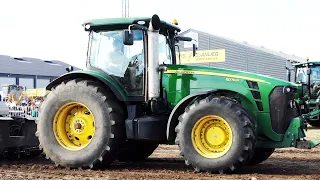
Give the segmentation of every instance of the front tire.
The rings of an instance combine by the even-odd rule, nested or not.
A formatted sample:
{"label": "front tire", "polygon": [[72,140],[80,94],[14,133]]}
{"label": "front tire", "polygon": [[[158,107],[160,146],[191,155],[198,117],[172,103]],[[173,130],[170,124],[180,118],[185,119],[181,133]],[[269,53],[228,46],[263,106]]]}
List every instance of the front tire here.
{"label": "front tire", "polygon": [[275,148],[262,148],[258,147],[260,148],[256,148],[253,155],[250,160],[249,160],[247,164],[251,166],[258,164],[268,159],[272,154],[274,152]]}
{"label": "front tire", "polygon": [[177,135],[176,142],[179,146],[181,152],[180,154],[184,156],[186,165],[190,165],[194,167],[195,171],[206,171],[210,173],[220,172],[221,174],[234,171],[245,163],[252,156],[255,145],[255,134],[252,120],[241,105],[235,101],[228,98],[211,96],[204,99],[195,101],[192,105],[188,106],[183,114],[179,118],[179,123],[176,129]]}
{"label": "front tire", "polygon": [[65,83],[64,82],[57,86],[47,97],[40,108],[39,117],[36,134],[39,138],[40,144],[47,158],[52,160],[57,165],[69,168],[96,168],[99,164],[108,165],[113,162],[120,145],[125,141],[124,121],[125,117],[118,101],[115,99],[113,94],[104,87],[94,81],[82,80],[72,80]]}

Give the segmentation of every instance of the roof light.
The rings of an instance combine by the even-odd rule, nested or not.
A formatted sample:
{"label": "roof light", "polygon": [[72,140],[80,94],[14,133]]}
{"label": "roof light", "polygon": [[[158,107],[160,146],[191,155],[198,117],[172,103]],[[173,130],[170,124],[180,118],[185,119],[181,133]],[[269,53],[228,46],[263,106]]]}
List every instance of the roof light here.
{"label": "roof light", "polygon": [[138,21],[137,23],[140,25],[144,25],[145,23],[145,21]]}
{"label": "roof light", "polygon": [[178,25],[178,23],[176,19],[174,19],[173,22],[173,24]]}
{"label": "roof light", "polygon": [[85,27],[85,29],[88,29],[86,30],[90,29],[90,24],[86,24]]}

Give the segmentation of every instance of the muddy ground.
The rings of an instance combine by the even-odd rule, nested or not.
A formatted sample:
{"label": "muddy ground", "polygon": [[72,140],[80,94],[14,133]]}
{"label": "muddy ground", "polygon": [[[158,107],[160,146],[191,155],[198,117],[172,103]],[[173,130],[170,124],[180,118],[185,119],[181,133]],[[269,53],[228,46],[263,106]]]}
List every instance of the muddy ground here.
{"label": "muddy ground", "polygon": [[[202,173],[196,173],[189,167],[185,166],[184,161],[179,155],[178,146],[168,146],[162,145],[154,152],[150,158],[143,162],[137,163],[121,163],[115,162],[108,170],[67,170],[63,168],[57,167],[49,161],[39,157],[28,159],[23,161],[19,160],[3,161],[0,164],[0,179],[87,179],[267,179],[295,179],[299,180],[312,179],[320,179],[320,147],[309,150],[305,150],[289,148],[276,150],[274,154],[266,161],[258,165],[249,167],[245,167],[241,169],[235,174],[229,175],[225,175]],[[320,134],[320,130],[310,129],[307,133],[312,136]]]}

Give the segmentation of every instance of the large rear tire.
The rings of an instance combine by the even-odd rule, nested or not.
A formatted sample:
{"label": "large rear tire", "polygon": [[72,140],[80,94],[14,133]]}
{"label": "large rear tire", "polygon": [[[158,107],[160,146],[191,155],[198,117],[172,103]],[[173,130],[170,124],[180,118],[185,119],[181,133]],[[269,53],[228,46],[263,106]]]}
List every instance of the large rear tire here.
{"label": "large rear tire", "polygon": [[154,142],[142,141],[140,141],[128,140],[120,151],[118,156],[118,160],[124,162],[136,161],[140,161],[144,160],[151,155],[158,146],[159,144]]}
{"label": "large rear tire", "polygon": [[76,79],[65,83],[63,82],[59,85],[49,94],[42,104],[40,108],[36,134],[39,138],[40,145],[47,158],[52,160],[57,165],[69,168],[95,168],[99,165],[108,165],[113,162],[121,144],[125,142],[125,128],[124,123],[125,117],[123,111],[119,102],[115,99],[113,94],[100,84],[93,81]]}
{"label": "large rear tire", "polygon": [[186,108],[184,113],[179,118],[179,123],[176,129],[177,135],[176,142],[179,146],[182,156],[184,156],[186,165],[190,165],[194,168],[196,172],[202,171],[206,171],[210,173],[225,173],[232,172],[246,163],[248,159],[252,156],[255,146],[256,139],[255,136],[253,123],[250,117],[242,106],[234,100],[228,98],[211,96],[201,100],[197,100],[191,105]]}
{"label": "large rear tire", "polygon": [[258,164],[266,160],[271,156],[275,149],[276,148],[256,148],[253,155],[250,160],[249,160],[247,164],[251,166],[254,165]]}

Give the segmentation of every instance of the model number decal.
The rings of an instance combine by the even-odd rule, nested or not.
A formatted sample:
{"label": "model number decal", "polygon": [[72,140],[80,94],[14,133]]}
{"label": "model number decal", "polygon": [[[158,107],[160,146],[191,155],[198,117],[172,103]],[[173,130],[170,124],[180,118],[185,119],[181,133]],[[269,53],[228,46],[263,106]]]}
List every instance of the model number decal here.
{"label": "model number decal", "polygon": [[239,79],[233,78],[226,78],[226,81],[237,82],[239,82]]}

